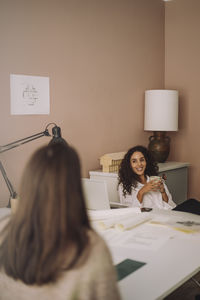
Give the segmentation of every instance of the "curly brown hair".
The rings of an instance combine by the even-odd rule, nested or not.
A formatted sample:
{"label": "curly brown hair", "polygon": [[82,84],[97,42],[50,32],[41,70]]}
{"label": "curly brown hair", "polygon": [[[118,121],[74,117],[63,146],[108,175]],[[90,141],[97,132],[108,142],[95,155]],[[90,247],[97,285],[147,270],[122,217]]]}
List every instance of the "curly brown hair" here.
{"label": "curly brown hair", "polygon": [[127,194],[131,194],[131,191],[132,187],[136,187],[138,182],[140,182],[140,179],[138,175],[132,170],[130,162],[131,157],[134,152],[141,152],[144,156],[146,162],[145,177],[146,175],[150,176],[154,176],[158,175],[158,167],[151,154],[146,147],[139,145],[128,150],[128,151],[125,155],[121,163],[118,174],[118,187],[121,183],[123,187],[123,192],[124,196]]}

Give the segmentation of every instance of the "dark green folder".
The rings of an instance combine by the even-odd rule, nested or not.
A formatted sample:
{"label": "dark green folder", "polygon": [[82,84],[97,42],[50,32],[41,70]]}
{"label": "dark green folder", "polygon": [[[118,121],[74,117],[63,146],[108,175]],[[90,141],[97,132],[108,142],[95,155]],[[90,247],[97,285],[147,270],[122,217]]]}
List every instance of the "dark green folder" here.
{"label": "dark green folder", "polygon": [[136,261],[131,259],[126,259],[116,265],[115,266],[117,273],[117,278],[119,282],[121,280],[138,269],[146,264],[145,262]]}

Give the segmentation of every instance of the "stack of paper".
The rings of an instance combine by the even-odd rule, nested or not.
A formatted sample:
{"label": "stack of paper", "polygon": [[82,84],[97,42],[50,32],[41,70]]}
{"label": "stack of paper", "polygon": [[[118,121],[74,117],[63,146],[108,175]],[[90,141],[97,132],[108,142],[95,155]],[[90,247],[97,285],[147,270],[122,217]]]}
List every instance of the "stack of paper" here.
{"label": "stack of paper", "polygon": [[115,228],[122,231],[127,230],[129,230],[135,227],[147,222],[151,220],[151,218],[150,217],[146,215],[141,215],[143,216],[133,216],[132,218],[128,218],[121,220],[117,221],[115,224]]}
{"label": "stack of paper", "polygon": [[134,207],[132,208],[121,208],[115,209],[97,210],[87,210],[87,211],[89,218],[91,221],[102,220],[118,217],[126,216],[134,214],[141,214],[141,211],[139,207]]}
{"label": "stack of paper", "polygon": [[161,220],[157,220],[155,219],[150,222],[151,224],[158,225],[162,225],[170,227],[173,229],[186,233],[200,233],[200,220],[199,222],[188,220],[184,220],[180,218],[175,219],[177,220],[166,220],[168,221]]}
{"label": "stack of paper", "polygon": [[150,220],[151,220],[150,216],[149,215],[145,213],[141,213],[141,212],[140,208],[125,208],[121,209],[111,210],[100,211],[102,210],[96,211],[88,211],[88,214],[91,222],[93,226],[97,229],[101,230],[105,230],[110,228],[114,228],[121,231],[125,230],[129,230],[141,224]]}

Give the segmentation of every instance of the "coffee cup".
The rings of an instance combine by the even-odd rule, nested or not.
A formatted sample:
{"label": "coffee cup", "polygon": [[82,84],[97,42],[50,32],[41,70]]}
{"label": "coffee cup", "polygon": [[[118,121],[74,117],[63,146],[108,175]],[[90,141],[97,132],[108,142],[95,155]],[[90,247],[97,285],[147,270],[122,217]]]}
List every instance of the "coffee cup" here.
{"label": "coffee cup", "polygon": [[150,181],[152,181],[152,180],[156,182],[158,182],[162,181],[162,178],[158,176],[150,176]]}

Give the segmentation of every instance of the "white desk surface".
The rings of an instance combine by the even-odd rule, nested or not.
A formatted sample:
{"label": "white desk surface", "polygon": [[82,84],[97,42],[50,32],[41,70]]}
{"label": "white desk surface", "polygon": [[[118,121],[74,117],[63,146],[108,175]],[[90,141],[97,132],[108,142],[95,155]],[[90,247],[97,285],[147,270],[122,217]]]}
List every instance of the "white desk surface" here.
{"label": "white desk surface", "polygon": [[[162,299],[172,292],[200,270],[200,257],[199,253],[200,245],[200,233],[190,234],[175,230],[166,226],[159,225],[159,232],[161,243],[159,247],[155,247],[144,245],[138,247],[132,243],[130,241],[137,237],[137,233],[134,238],[134,231],[138,230],[140,237],[142,230],[147,239],[146,241],[148,244],[148,238],[152,239],[156,238],[155,231],[154,233],[147,230],[147,225],[146,223],[134,228],[120,233],[115,229],[109,229],[99,232],[105,239],[111,251],[114,264],[116,264],[127,258],[147,263],[145,265],[120,281],[119,280],[119,285],[122,297],[122,300],[149,300]],[[167,214],[171,214],[175,217],[185,218],[185,220],[200,222],[200,216],[175,211],[171,212],[163,211],[155,213],[156,212],[144,213],[147,214],[159,214],[162,218]],[[117,235],[119,235],[119,238],[117,242]],[[129,240],[129,245],[127,242],[128,238]],[[151,226],[158,226],[156,225],[148,225]],[[165,241],[165,236],[167,237]]]}
{"label": "white desk surface", "polygon": [[0,208],[0,219],[3,218],[3,217],[8,215],[11,214],[11,209],[6,207],[4,208]]}
{"label": "white desk surface", "polygon": [[[177,169],[187,167],[191,166],[190,165],[190,163],[186,162],[178,162],[168,161],[164,163],[158,163],[159,171],[159,172],[163,172],[165,171]],[[102,172],[102,171],[100,168],[99,170],[91,171],[89,172],[90,176],[104,176],[117,178],[118,177],[118,173],[116,172]]]}
{"label": "white desk surface", "polygon": [[[146,231],[148,225],[145,223],[135,228],[121,232],[111,228],[100,233],[105,239],[111,251],[114,264],[116,264],[127,258],[139,261],[146,262],[144,266],[134,272],[120,281],[119,284],[122,300],[151,300],[162,299],[165,297],[195,274],[200,270],[200,257],[199,253],[200,245],[200,233],[192,234],[188,234],[174,230],[166,226],[161,226],[157,227],[161,234],[161,241],[163,235],[163,239],[159,247],[152,248],[152,247],[144,244],[143,249],[136,247],[134,243],[123,243],[122,240],[130,239],[136,230],[141,233],[141,229],[144,234],[152,240],[156,236],[149,231]],[[145,214],[154,217],[164,218],[169,215],[173,217],[193,221],[200,222],[200,216],[174,211],[153,211],[148,213],[141,213],[141,216]],[[0,208],[0,218],[1,218],[11,213],[11,210],[7,208]],[[116,240],[119,236],[121,243],[117,245]],[[149,225],[153,227],[158,225]],[[164,237],[168,237],[166,241]]]}

